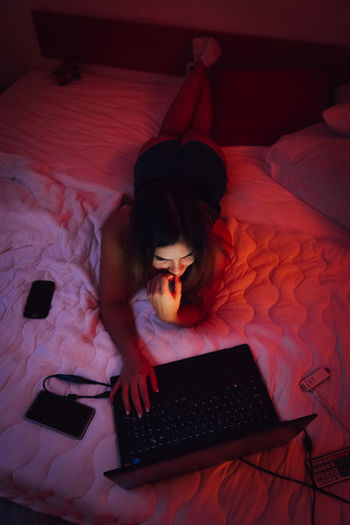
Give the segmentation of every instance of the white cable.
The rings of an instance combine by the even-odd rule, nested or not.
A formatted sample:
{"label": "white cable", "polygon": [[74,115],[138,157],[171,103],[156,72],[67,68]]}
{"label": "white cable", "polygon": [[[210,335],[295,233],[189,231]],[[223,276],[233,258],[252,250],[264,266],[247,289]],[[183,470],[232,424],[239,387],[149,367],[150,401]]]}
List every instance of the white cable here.
{"label": "white cable", "polygon": [[318,400],[327,410],[330,414],[332,416],[350,433],[349,427],[347,425],[344,421],[342,417],[333,407],[329,406],[327,402],[324,398],[324,397],[319,394],[315,389],[309,391],[313,393]]}

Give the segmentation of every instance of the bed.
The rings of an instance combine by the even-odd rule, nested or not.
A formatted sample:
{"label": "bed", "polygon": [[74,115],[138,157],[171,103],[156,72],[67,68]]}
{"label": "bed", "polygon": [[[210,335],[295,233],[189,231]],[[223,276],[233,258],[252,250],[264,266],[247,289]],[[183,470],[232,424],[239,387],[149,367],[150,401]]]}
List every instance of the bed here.
{"label": "bed", "polygon": [[[84,438],[79,442],[31,423],[23,417],[47,375],[58,373],[79,374],[105,383],[121,369],[121,358],[100,320],[97,290],[101,225],[125,193],[132,191],[132,169],[140,146],[155,133],[184,76],[191,38],[199,32],[176,29],[178,37],[146,24],[143,29],[167,38],[178,51],[170,72],[168,60],[154,60],[151,65],[131,49],[128,63],[108,63],[102,46],[98,58],[71,52],[81,65],[81,78],[59,87],[52,72],[35,70],[25,75],[0,96],[1,263],[0,430],[0,497],[74,523],[132,525],[195,524],[309,524],[312,504],[312,489],[271,476],[237,460],[130,490],[123,490],[102,475],[119,464],[111,406],[103,399],[83,401],[97,410]],[[233,63],[219,63],[212,75],[214,111],[214,134],[223,147],[228,167],[228,190],[222,203],[222,212],[233,238],[235,256],[226,271],[224,282],[207,319],[195,328],[180,328],[158,321],[142,289],[132,300],[138,330],[155,365],[245,343],[250,346],[281,419],[290,419],[314,412],[319,416],[308,426],[315,456],[349,446],[350,315],[350,99],[349,74],[339,57],[349,56],[350,51],[305,45],[308,64],[295,63],[301,45],[286,43],[290,59],[281,63],[281,42],[256,38]],[[44,56],[68,59],[66,48],[59,56],[44,40],[52,36],[57,45],[74,46],[69,35],[84,34],[83,21],[100,29],[100,20],[69,16],[73,30],[67,23],[67,15],[36,12],[34,18]],[[258,466],[310,483],[304,463],[305,453],[301,435],[288,445],[247,458]],[[49,279],[57,284],[48,318],[34,321],[23,317],[23,308],[32,280]],[[316,523],[346,524],[350,513],[347,503],[322,495],[316,495]],[[321,366],[331,369],[331,377],[316,390],[341,419],[342,423],[312,394],[301,390],[299,380]],[[54,19],[59,35],[63,16],[66,30],[60,43],[52,28],[43,35],[39,28]],[[349,481],[329,487],[329,492],[350,499]],[[232,57],[231,48],[240,36],[221,35],[222,50]],[[258,110],[271,89],[275,91],[268,114]],[[258,41],[265,50],[258,64],[250,61]],[[98,393],[95,386],[75,386],[74,392]],[[67,393],[72,387],[54,383],[55,392]],[[259,86],[260,98],[248,94],[251,86]],[[129,27],[117,37],[132,39]],[[238,120],[238,110],[246,100],[246,108]],[[319,73],[323,65],[328,76]]]}

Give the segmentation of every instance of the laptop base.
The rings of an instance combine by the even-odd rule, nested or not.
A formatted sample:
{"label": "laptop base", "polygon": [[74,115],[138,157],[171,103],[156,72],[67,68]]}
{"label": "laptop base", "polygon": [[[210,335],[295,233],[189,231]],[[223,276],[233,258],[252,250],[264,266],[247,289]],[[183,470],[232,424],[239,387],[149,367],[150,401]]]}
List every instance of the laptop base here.
{"label": "laptop base", "polygon": [[177,475],[209,467],[262,451],[286,445],[310,423],[317,417],[316,413],[296,419],[282,422],[272,429],[213,446],[166,460],[140,465],[132,465],[104,472],[105,476],[115,483],[127,489],[159,481]]}

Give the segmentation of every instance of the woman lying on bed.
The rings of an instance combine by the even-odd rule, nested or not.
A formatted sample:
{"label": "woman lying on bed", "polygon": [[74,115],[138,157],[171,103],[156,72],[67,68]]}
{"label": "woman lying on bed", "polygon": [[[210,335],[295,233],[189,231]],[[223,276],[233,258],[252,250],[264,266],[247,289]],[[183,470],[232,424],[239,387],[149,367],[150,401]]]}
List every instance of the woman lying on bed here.
{"label": "woman lying on bed", "polygon": [[220,200],[225,191],[227,178],[224,158],[220,149],[209,136],[212,119],[210,92],[207,68],[217,60],[220,51],[215,40],[206,38],[194,40],[194,55],[197,60],[196,66],[185,82],[163,121],[159,136],[152,139],[142,148],[135,166],[135,198],[133,203],[123,199],[122,203],[104,224],[102,235],[100,281],[100,303],[102,320],[123,358],[123,365],[119,379],[112,390],[111,400],[120,387],[126,411],[130,414],[130,396],[140,418],[143,412],[141,399],[146,410],[150,410],[147,377],[153,390],[157,392],[157,382],[154,370],[142,351],[143,343],[138,337],[129,300],[138,289],[146,286],[148,299],[160,320],[182,326],[194,326],[205,318],[222,281],[224,271],[230,259],[232,247],[230,234],[220,217]]}

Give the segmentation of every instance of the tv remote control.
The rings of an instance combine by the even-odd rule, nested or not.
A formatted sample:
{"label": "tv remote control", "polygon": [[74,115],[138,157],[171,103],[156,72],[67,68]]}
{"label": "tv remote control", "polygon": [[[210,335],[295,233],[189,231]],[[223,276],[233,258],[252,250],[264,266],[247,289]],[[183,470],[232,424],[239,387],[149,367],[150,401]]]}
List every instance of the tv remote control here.
{"label": "tv remote control", "polygon": [[[348,479],[350,479],[350,447],[336,451],[311,459],[311,468],[316,485],[320,488]],[[309,466],[310,462],[307,462]]]}

